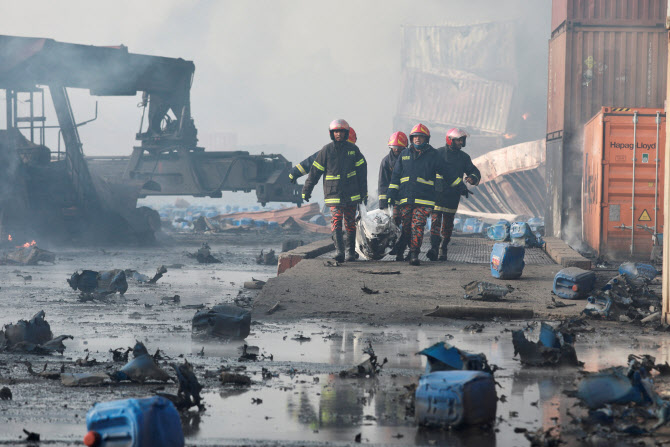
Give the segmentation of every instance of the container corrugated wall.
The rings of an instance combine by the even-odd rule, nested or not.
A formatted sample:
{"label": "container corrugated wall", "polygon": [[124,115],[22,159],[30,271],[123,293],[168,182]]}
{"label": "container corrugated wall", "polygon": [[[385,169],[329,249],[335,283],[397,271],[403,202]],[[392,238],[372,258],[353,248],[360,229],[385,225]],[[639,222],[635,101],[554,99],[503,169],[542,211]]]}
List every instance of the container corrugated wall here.
{"label": "container corrugated wall", "polygon": [[[663,109],[625,108],[621,110],[604,108],[584,126],[584,156],[583,203],[583,240],[600,255],[616,259],[628,258],[633,244],[633,257],[643,259],[650,259],[652,248],[652,228],[658,223],[658,233],[663,233],[663,194],[665,131],[665,115]],[[636,132],[634,132],[633,111],[638,111],[638,122]],[[634,133],[636,138],[635,165],[633,169],[633,153]],[[635,203],[633,208],[633,170],[635,171]],[[659,148],[658,176],[656,178],[656,162],[657,148]],[[656,126],[656,112],[660,112],[660,124]],[[631,238],[631,227],[634,227],[634,238]],[[656,141],[657,129],[660,137]]]}
{"label": "container corrugated wall", "polygon": [[[667,42],[665,26],[666,0],[554,0],[552,6],[552,38],[549,45],[547,120],[547,153],[548,205],[545,217],[548,234],[566,237],[567,222],[580,223],[582,166],[582,139],[583,125],[603,107],[663,107],[666,93]],[[558,154],[550,154],[551,150],[560,150]]]}

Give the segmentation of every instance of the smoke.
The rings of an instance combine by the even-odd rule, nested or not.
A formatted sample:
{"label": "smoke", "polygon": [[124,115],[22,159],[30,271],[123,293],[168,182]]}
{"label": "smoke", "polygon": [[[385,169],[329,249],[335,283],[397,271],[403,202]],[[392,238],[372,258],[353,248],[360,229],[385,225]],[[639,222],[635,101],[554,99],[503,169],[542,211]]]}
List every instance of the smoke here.
{"label": "smoke", "polygon": [[[497,20],[516,20],[535,38],[524,40],[519,52],[526,61],[530,81],[524,84],[541,103],[533,117],[543,120],[550,7],[550,2],[481,0],[461,1],[426,0],[420,1],[385,0],[322,2],[303,0],[174,1],[134,2],[128,0],[106,3],[83,1],[58,2],[28,0],[3,4],[0,26],[4,34],[53,38],[61,41],[97,45],[127,45],[130,52],[182,58],[195,61],[196,69],[191,96],[192,112],[196,125],[203,136],[225,132],[236,132],[239,145],[284,145],[286,158],[297,163],[329,141],[327,127],[331,120],[344,117],[358,132],[359,146],[368,160],[370,191],[374,190],[380,160],[387,152],[386,144],[396,112],[400,85],[400,29],[403,24],[423,25],[466,24]],[[80,129],[86,155],[130,155],[142,111],[134,107],[140,99],[126,97],[100,99],[99,119]],[[87,91],[70,92],[76,120],[91,118],[95,100]],[[440,145],[444,137],[438,134],[433,141]]]}

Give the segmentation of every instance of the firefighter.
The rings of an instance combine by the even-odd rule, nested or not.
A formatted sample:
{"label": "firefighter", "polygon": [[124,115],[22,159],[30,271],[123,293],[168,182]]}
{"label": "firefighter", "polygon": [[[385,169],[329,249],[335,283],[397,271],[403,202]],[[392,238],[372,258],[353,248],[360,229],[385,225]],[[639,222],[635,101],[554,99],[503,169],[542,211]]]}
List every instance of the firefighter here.
{"label": "firefighter", "polygon": [[[308,173],[312,165],[312,164],[319,152],[319,150],[292,168],[289,174],[289,178],[290,182],[295,184],[298,178]],[[353,127],[349,127],[349,135],[347,141],[348,141],[354,144],[357,142],[357,136],[355,131]]]}
{"label": "firefighter", "polygon": [[[408,145],[408,139],[405,133],[399,131],[392,134],[389,139],[388,146],[390,150],[388,154],[383,159],[380,166],[378,186],[379,202],[379,208],[383,210],[388,207],[387,192],[390,182],[394,166],[400,154]],[[399,211],[398,207],[394,207],[392,219],[397,226],[401,226]],[[403,253],[397,253],[397,245],[389,254],[396,254],[396,260],[403,261]]]}
{"label": "firefighter", "polygon": [[394,168],[391,181],[387,191],[387,197],[390,204],[397,203],[400,207],[400,213],[402,224],[402,234],[396,251],[402,254],[409,241],[410,249],[409,261],[411,265],[420,265],[419,254],[423,238],[424,229],[427,219],[435,205],[435,182],[436,174],[440,174],[450,186],[460,191],[464,189],[464,184],[447,163],[429,143],[430,133],[427,127],[422,124],[416,124],[410,134],[411,145],[401,153]]}
{"label": "firefighter", "polygon": [[[447,247],[453,231],[454,219],[457,212],[461,194],[449,185],[438,176],[436,187],[436,205],[431,215],[431,248],[426,256],[433,261],[438,260],[447,261]],[[441,158],[450,165],[460,179],[465,174],[465,182],[471,185],[478,185],[481,177],[480,171],[472,162],[471,157],[461,149],[466,146],[467,131],[457,128],[452,128],[447,133],[445,146],[437,150]]]}
{"label": "firefighter", "polygon": [[336,249],[336,261],[341,262],[345,261],[345,245],[342,228],[342,222],[347,233],[346,244],[346,262],[356,261],[355,244],[356,229],[355,218],[358,204],[367,200],[367,165],[364,157],[356,145],[348,141],[350,128],[347,122],[342,119],[331,121],[329,129],[332,142],[324,146],[318,153],[310,168],[308,176],[303,188],[302,196],[305,201],[309,201],[313,189],[322,175],[326,175],[323,183],[325,204],[330,206],[331,216],[331,228]]}

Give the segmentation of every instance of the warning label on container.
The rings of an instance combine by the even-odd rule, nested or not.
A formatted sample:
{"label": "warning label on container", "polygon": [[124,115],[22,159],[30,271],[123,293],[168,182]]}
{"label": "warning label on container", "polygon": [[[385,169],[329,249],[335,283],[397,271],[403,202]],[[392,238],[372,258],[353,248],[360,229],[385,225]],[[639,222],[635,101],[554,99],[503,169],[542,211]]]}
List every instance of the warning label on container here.
{"label": "warning label on container", "polygon": [[643,153],[642,156],[642,163],[648,163],[649,159],[649,154],[647,153]]}
{"label": "warning label on container", "polygon": [[638,220],[639,221],[651,221],[650,215],[649,214],[646,209],[645,209]]}

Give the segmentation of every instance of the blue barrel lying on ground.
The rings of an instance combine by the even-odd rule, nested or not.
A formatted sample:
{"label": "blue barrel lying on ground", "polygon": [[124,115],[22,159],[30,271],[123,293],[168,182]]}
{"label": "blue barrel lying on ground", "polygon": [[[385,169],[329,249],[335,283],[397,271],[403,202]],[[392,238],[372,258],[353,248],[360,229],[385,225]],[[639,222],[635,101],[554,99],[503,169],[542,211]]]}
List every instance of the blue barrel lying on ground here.
{"label": "blue barrel lying on ground", "polygon": [[505,220],[501,220],[487,229],[486,232],[488,238],[492,240],[501,242],[508,241],[510,237],[510,223]]}
{"label": "blue barrel lying on ground", "polygon": [[86,418],[88,432],[84,439],[84,444],[91,447],[184,447],[184,439],[179,414],[174,405],[168,400],[162,397],[155,396],[141,399],[129,399],[97,403],[88,412]]}
{"label": "blue barrel lying on ground", "polygon": [[493,277],[501,279],[516,279],[521,277],[525,264],[524,260],[525,252],[525,247],[514,245],[507,243],[495,243],[491,253],[490,263],[491,273]]}
{"label": "blue barrel lying on ground", "polygon": [[418,425],[424,426],[457,427],[467,425],[479,425],[493,422],[496,416],[497,398],[494,379],[491,374],[479,371],[439,371],[421,376],[415,395],[415,419]]}
{"label": "blue barrel lying on ground", "polygon": [[568,267],[558,272],[555,276],[553,284],[553,292],[558,296],[565,299],[585,299],[592,290],[595,284],[596,278],[595,272],[581,269],[576,267]]}
{"label": "blue barrel lying on ground", "polygon": [[514,244],[529,247],[541,247],[544,243],[541,237],[538,237],[532,230],[529,224],[525,222],[513,222],[510,228],[510,239]]}

